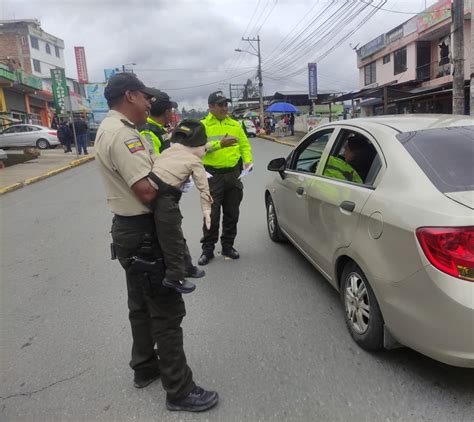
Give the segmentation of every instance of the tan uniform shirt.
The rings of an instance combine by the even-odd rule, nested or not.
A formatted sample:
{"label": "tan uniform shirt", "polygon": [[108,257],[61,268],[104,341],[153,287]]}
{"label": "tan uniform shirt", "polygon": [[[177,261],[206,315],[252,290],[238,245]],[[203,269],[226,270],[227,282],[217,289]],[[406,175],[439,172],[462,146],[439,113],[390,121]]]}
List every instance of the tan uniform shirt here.
{"label": "tan uniform shirt", "polygon": [[192,153],[189,148],[179,143],[175,143],[169,148],[163,151],[155,160],[152,171],[164,182],[178,189],[182,187],[183,183],[187,181],[191,175],[197,188],[200,191],[202,211],[211,210],[212,198],[210,194],[206,171],[202,163],[201,159]]}
{"label": "tan uniform shirt", "polygon": [[135,126],[122,114],[117,111],[111,110],[101,124],[98,130],[95,143],[96,160],[101,174],[103,178],[107,195],[108,206],[113,213],[123,216],[132,216],[151,213],[151,209],[141,202],[131,189],[131,186],[141,179],[147,176],[151,169],[153,163],[152,148],[148,143],[143,141]]}

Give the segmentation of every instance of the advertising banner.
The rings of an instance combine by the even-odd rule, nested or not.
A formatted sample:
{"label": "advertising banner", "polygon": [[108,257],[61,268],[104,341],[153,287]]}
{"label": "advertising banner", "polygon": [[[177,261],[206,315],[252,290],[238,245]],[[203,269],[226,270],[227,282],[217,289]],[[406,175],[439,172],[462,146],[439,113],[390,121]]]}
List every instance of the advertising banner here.
{"label": "advertising banner", "polygon": [[104,69],[105,81],[108,82],[111,77],[115,76],[118,70],[116,69],[111,68],[109,69]]}
{"label": "advertising banner", "polygon": [[69,94],[69,92],[66,81],[65,73],[64,69],[60,68],[56,68],[50,70],[52,82],[52,87],[56,114],[61,115],[66,114],[66,99]]}
{"label": "advertising banner", "polygon": [[78,79],[79,83],[88,83],[88,74],[86,62],[85,52],[84,47],[74,47],[75,52],[76,64]]}
{"label": "advertising banner", "polygon": [[450,18],[451,14],[451,0],[443,0],[430,7],[423,12],[417,15],[417,32],[421,32],[429,28],[446,19]]}
{"label": "advertising banner", "polygon": [[104,91],[106,84],[104,83],[97,83],[93,84],[88,84],[84,85],[86,94],[87,102],[87,106],[94,112],[108,112],[108,107],[107,102],[104,95]]}
{"label": "advertising banner", "polygon": [[312,99],[317,98],[317,64],[315,63],[308,63],[308,76],[309,90],[308,95],[309,99]]}

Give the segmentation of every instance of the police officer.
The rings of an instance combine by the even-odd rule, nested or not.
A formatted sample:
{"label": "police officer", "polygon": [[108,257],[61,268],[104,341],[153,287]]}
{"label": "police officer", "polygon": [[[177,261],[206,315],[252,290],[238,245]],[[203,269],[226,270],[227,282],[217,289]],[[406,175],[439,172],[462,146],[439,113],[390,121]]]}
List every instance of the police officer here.
{"label": "police officer", "polygon": [[172,122],[172,110],[177,108],[178,106],[176,102],[170,100],[169,95],[161,91],[157,91],[154,96],[155,100],[152,103],[149,116],[145,125],[141,129],[140,133],[146,140],[152,144],[156,155],[158,155],[170,146],[170,141],[165,128],[166,125]]}
{"label": "police officer", "polygon": [[[130,365],[134,372],[134,385],[138,388],[146,387],[160,375],[167,394],[166,405],[169,410],[202,411],[213,407],[218,401],[218,393],[200,388],[194,383],[191,369],[187,365],[184,351],[181,323],[185,313],[185,306],[181,294],[161,285],[164,272],[162,257],[149,204],[156,198],[157,191],[147,177],[152,167],[152,158],[136,128],[146,122],[150,107],[150,100],[156,91],[147,87],[132,74],[122,73],[111,78],[104,92],[110,111],[100,126],[96,138],[96,158],[105,185],[109,207],[114,214],[112,232],[114,250],[126,274],[129,313],[133,342]],[[158,359],[154,351],[154,343],[158,344]]]}
{"label": "police officer", "polygon": [[[211,226],[209,230],[203,224],[202,254],[198,261],[198,265],[206,265],[214,256],[214,250],[215,244],[218,240],[221,209],[223,214],[221,242],[222,248],[222,255],[234,259],[239,259],[239,253],[233,246],[237,231],[240,204],[243,197],[243,185],[239,178],[242,168],[248,169],[252,162],[251,146],[240,124],[228,116],[228,105],[229,101],[221,91],[210,93],[208,100],[209,113],[202,121],[206,129],[206,134],[212,147],[203,158],[203,162],[207,171],[213,176],[208,181],[213,202],[211,210]],[[230,140],[234,145],[224,148]]]}

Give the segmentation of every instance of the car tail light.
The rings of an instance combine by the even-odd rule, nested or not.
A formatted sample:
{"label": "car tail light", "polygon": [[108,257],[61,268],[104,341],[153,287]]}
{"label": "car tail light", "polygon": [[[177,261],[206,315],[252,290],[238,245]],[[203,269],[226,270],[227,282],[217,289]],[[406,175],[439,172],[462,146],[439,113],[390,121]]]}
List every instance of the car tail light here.
{"label": "car tail light", "polygon": [[455,277],[470,281],[474,281],[474,225],[467,227],[429,227],[417,228],[416,233],[417,237],[426,256],[432,265],[441,271]]}
{"label": "car tail light", "polygon": [[57,136],[57,131],[49,131],[48,134],[50,135]]}

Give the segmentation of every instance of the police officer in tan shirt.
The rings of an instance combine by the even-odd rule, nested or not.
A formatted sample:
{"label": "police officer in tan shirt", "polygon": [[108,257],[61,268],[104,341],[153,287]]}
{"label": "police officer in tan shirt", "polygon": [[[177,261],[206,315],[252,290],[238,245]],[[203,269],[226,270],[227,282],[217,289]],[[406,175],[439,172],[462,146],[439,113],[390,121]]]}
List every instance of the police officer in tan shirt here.
{"label": "police officer in tan shirt", "polygon": [[[194,383],[191,369],[187,365],[183,345],[181,322],[185,314],[185,306],[181,294],[163,286],[161,282],[164,276],[164,267],[152,213],[149,206],[159,193],[147,177],[153,165],[152,147],[143,141],[136,127],[145,123],[150,109],[150,102],[157,90],[147,87],[132,74],[122,73],[111,78],[103,93],[111,110],[100,126],[96,138],[96,158],[105,186],[109,208],[115,214],[112,226],[112,236],[115,253],[126,273],[129,313],[133,342],[130,365],[134,372],[134,385],[139,388],[147,386],[161,375],[162,383],[167,394],[166,405],[169,410],[202,411],[212,407],[218,402],[218,394],[213,391],[206,391]],[[158,359],[154,350],[154,343],[158,344]]]}

